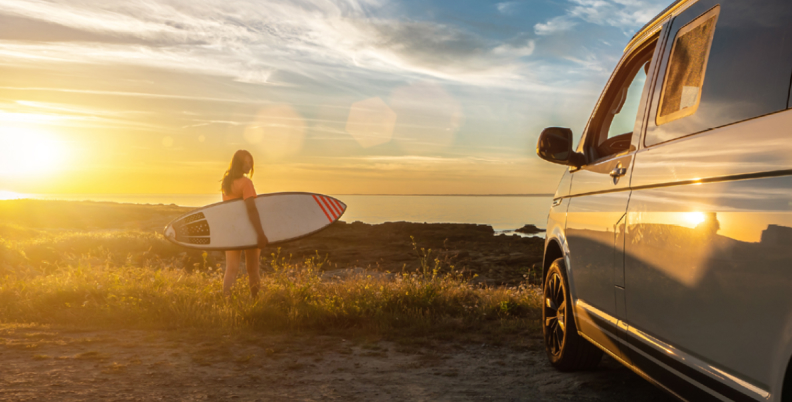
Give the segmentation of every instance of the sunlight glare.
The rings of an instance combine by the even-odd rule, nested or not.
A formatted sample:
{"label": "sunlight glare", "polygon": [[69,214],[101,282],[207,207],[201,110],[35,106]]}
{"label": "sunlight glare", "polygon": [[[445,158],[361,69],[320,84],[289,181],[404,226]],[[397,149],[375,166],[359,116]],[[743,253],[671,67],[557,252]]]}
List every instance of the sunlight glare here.
{"label": "sunlight glare", "polygon": [[0,190],[0,200],[8,200],[21,199],[26,198],[26,195],[17,193],[12,191]]}
{"label": "sunlight glare", "polygon": [[690,213],[685,213],[685,220],[689,223],[695,226],[705,221],[705,215],[701,212],[688,212]]}
{"label": "sunlight glare", "polygon": [[18,127],[0,127],[0,176],[14,178],[21,178],[45,174],[51,172],[61,164],[64,154],[62,144],[51,134],[33,129]]}

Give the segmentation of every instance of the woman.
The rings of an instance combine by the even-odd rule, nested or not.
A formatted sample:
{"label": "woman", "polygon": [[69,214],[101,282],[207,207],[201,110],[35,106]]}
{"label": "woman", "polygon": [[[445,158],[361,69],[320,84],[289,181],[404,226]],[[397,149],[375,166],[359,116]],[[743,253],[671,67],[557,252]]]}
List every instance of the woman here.
{"label": "woman", "polygon": [[[259,262],[261,249],[267,246],[268,240],[262,228],[259,214],[255,204],[256,193],[251,178],[254,172],[254,162],[251,154],[245,150],[238,150],[233,157],[229,169],[225,172],[221,186],[223,201],[228,201],[238,199],[243,199],[247,210],[249,219],[257,234],[257,248],[244,250],[246,267],[248,273],[251,295],[255,298],[260,287]],[[226,250],[226,266],[223,289],[225,294],[229,296],[237,275],[242,252],[241,250]]]}

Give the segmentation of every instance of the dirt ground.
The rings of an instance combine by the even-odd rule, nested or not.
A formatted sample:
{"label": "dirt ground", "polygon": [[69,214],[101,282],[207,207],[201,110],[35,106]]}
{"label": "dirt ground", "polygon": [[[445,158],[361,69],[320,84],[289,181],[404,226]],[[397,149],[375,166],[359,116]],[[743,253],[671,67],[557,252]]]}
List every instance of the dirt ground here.
{"label": "dirt ground", "polygon": [[115,331],[75,332],[37,327],[0,327],[0,400],[26,401],[39,400],[77,401],[81,400],[138,401],[176,400],[305,401],[672,401],[669,396],[607,357],[596,371],[579,373],[559,373],[549,366],[538,339],[519,349],[506,346],[432,341],[421,343],[355,340],[326,336],[262,336],[251,334],[234,336],[212,335],[174,331]]}

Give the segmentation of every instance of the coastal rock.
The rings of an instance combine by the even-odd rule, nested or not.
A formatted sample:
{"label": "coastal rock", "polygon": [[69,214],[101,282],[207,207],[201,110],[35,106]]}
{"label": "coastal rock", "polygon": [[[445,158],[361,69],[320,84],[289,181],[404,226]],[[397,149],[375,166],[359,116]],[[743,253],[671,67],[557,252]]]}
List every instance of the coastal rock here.
{"label": "coastal rock", "polygon": [[495,236],[493,228],[488,225],[445,223],[388,222],[380,224],[368,224],[360,222],[347,223],[340,220],[315,235],[268,249],[263,254],[280,258],[290,258],[292,262],[303,261],[310,258],[325,262],[322,267],[323,271],[330,272],[347,267],[358,267],[369,272],[414,272],[421,267],[422,259],[432,269],[439,263],[441,273],[453,270],[462,272],[471,277],[475,274],[486,276],[486,280],[480,279],[476,281],[494,285],[505,284],[514,284],[525,280],[524,276],[530,271],[533,264],[541,263],[544,239],[536,237]]}
{"label": "coastal rock", "polygon": [[545,232],[545,229],[537,228],[535,225],[527,224],[522,227],[514,231],[517,232],[525,234],[535,234]]}

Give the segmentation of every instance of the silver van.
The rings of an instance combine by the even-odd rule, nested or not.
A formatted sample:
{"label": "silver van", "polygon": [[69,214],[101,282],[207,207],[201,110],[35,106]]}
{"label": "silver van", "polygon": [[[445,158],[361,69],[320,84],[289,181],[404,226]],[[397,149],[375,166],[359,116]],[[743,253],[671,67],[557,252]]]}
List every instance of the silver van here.
{"label": "silver van", "polygon": [[571,130],[552,126],[541,133],[536,152],[547,161],[570,166],[561,179],[549,213],[544,259],[544,336],[548,359],[560,370],[590,369],[599,364],[603,351],[651,382],[684,400],[792,401],[792,112],[789,99],[792,74],[792,0],[678,0],[633,36],[601,96],[575,149]]}

